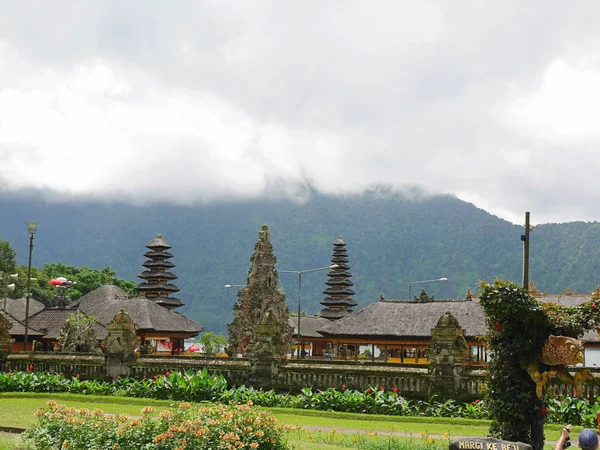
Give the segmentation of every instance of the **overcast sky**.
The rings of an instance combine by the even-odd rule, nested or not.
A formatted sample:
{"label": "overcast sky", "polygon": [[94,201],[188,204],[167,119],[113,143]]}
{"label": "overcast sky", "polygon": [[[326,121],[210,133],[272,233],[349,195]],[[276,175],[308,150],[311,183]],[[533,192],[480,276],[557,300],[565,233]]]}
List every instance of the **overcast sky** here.
{"label": "overcast sky", "polygon": [[171,201],[188,204],[268,196],[304,197],[308,185],[329,194],[358,192],[375,184],[388,184],[399,189],[416,185],[428,192],[451,193],[512,222],[522,223],[525,210],[531,211],[533,222],[600,220],[600,35],[598,2],[510,1],[265,1],[29,1],[0,0],[0,191],[42,190],[55,198],[116,199],[134,202]]}

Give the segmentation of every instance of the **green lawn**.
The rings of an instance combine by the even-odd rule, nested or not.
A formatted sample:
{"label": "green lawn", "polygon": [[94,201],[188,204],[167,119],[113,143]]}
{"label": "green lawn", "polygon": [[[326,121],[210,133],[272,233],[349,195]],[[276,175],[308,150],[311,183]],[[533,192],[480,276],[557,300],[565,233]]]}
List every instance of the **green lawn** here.
{"label": "green lawn", "polygon": [[[388,433],[393,433],[395,438],[400,437],[422,441],[421,432],[426,438],[430,435],[440,444],[440,436],[447,434],[450,438],[458,436],[486,436],[490,422],[466,419],[421,417],[399,417],[274,408],[265,408],[277,418],[280,423],[295,425],[306,429],[290,432],[289,439],[290,446],[297,450],[331,450],[355,447],[356,440],[371,441],[384,441],[389,439]],[[157,400],[64,394],[20,393],[2,393],[0,397],[0,425],[27,428],[35,422],[34,411],[46,405],[46,401],[53,400],[71,407],[93,409],[101,408],[105,413],[139,415],[143,406],[153,406],[159,411],[173,407],[177,403],[170,400]],[[0,436],[0,450],[23,450],[27,448],[20,443],[20,439]],[[562,425],[547,425],[545,434],[549,440],[558,439]],[[578,429],[574,429],[573,438],[576,443]],[[548,450],[554,446],[547,445]]]}

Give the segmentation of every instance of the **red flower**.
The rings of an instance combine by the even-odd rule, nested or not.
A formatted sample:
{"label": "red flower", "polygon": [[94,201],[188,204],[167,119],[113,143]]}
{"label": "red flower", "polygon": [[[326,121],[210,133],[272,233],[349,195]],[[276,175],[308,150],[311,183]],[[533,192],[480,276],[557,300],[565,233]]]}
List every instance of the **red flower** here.
{"label": "red flower", "polygon": [[346,385],[342,385],[341,388],[342,390],[346,390]]}
{"label": "red flower", "polygon": [[157,378],[157,376],[155,375],[151,378],[154,380],[158,379]]}
{"label": "red flower", "polygon": [[400,390],[396,387],[394,387],[392,391],[395,393],[398,393],[399,391]]}
{"label": "red flower", "polygon": [[540,414],[544,417],[546,417],[548,413],[546,408],[544,407],[543,406],[540,410]]}
{"label": "red flower", "polygon": [[27,372],[25,373],[29,373],[31,371],[29,367],[27,367],[25,371]]}
{"label": "red flower", "polygon": [[168,371],[165,373],[165,377],[166,375],[167,377],[171,375],[170,371]]}
{"label": "red flower", "polygon": [[385,387],[384,386],[380,386],[379,390],[382,391],[386,390],[385,389]]}
{"label": "red flower", "polygon": [[593,303],[592,306],[592,308],[597,309],[597,307],[596,303]]}
{"label": "red flower", "polygon": [[78,374],[80,373],[76,374],[76,378],[80,379],[78,378],[80,378],[80,374]]}
{"label": "red flower", "polygon": [[500,321],[496,321],[495,323],[495,327],[498,332],[501,332],[502,330],[502,323]]}
{"label": "red flower", "polygon": [[370,388],[366,390],[366,394],[368,395],[372,393],[372,391]]}
{"label": "red flower", "polygon": [[577,396],[577,392],[575,389],[573,392],[573,396],[576,397]]}

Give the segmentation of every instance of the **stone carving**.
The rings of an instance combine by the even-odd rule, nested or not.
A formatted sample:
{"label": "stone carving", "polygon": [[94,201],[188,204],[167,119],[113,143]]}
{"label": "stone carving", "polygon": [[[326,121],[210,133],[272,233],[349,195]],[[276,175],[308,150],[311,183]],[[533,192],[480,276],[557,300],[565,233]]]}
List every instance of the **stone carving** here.
{"label": "stone carving", "polygon": [[135,358],[135,351],[139,344],[136,331],[137,327],[133,322],[125,310],[121,309],[115,316],[112,322],[106,326],[109,331],[109,335],[106,339],[105,344],[107,371],[108,375],[115,379],[118,376],[129,376],[129,371],[128,362]]}
{"label": "stone carving", "polygon": [[252,355],[255,359],[252,363],[251,373],[249,379],[252,385],[267,388],[272,386],[278,375],[278,362],[281,356],[279,346],[273,344],[277,344],[277,336],[281,333],[277,329],[280,325],[271,311],[268,311],[261,323],[257,326],[253,337],[253,341],[248,344],[247,353]]}
{"label": "stone carving", "polygon": [[528,290],[529,294],[534,297],[538,298],[543,296],[542,292],[540,291],[536,288],[533,280],[532,279],[529,283]]}
{"label": "stone carving", "polygon": [[546,341],[543,346],[540,358],[541,362],[550,366],[561,365],[572,365],[584,362],[584,351],[582,342],[572,337],[560,336],[555,336],[551,335]]}
{"label": "stone carving", "polygon": [[12,325],[4,315],[0,313],[0,359],[4,358],[11,352],[12,342],[12,338],[9,331],[12,327]]}
{"label": "stone carving", "polygon": [[434,295],[428,295],[425,290],[423,288],[419,296],[415,296],[414,299],[416,301],[422,303],[426,303],[432,301],[434,301]]}
{"label": "stone carving", "polygon": [[463,372],[463,364],[466,360],[468,347],[464,335],[464,329],[460,327],[456,318],[448,310],[438,321],[436,327],[431,330],[432,334],[431,343],[429,347],[431,361],[429,366],[430,386],[430,395],[439,395],[443,398],[457,398],[461,392],[461,384]]}
{"label": "stone carving", "polygon": [[467,290],[465,297],[465,300],[472,301],[477,299],[477,297],[472,291],[470,287]]}
{"label": "stone carving", "polygon": [[267,225],[263,225],[259,233],[259,238],[255,245],[255,250],[250,260],[251,266],[248,272],[247,285],[238,291],[238,299],[234,305],[233,312],[233,322],[228,325],[229,340],[228,351],[229,355],[245,354],[247,346],[252,342],[257,343],[256,330],[268,313],[271,314],[273,323],[270,339],[275,353],[282,357],[289,349],[293,329],[288,324],[289,314],[285,296],[278,286],[278,276],[275,266],[277,260],[273,253],[273,247],[270,242],[268,229]]}
{"label": "stone carving", "polygon": [[536,396],[541,399],[543,395],[543,389],[550,377],[558,377],[564,382],[575,385],[577,395],[581,397],[582,391],[581,386],[583,382],[589,375],[586,369],[574,377],[561,367],[555,368],[557,370],[545,370],[540,368],[548,366],[563,366],[572,365],[584,362],[584,350],[582,342],[572,337],[550,335],[545,342],[540,355],[538,359],[541,364],[533,363],[526,368],[531,378],[536,384]]}
{"label": "stone carving", "polygon": [[94,329],[95,317],[89,316],[78,311],[67,316],[66,324],[60,331],[57,341],[60,352],[69,353],[101,353],[97,337]]}

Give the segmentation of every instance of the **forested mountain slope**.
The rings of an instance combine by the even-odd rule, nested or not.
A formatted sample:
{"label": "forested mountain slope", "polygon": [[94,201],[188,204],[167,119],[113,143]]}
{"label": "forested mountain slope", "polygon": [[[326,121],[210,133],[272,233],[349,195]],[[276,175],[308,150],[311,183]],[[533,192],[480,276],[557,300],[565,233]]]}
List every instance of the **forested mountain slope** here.
{"label": "forested mountain slope", "polygon": [[[300,270],[329,265],[334,241],[340,234],[346,242],[356,294],[354,298],[361,305],[376,301],[382,293],[388,298],[407,299],[409,281],[448,277],[450,282],[426,284],[426,290],[439,298],[463,296],[468,287],[475,289],[479,280],[507,279],[520,281],[522,268],[521,228],[451,196],[426,197],[415,201],[397,193],[378,190],[354,196],[330,197],[316,193],[304,204],[281,201],[261,201],[192,207],[161,205],[138,207],[115,203],[77,203],[53,204],[30,197],[0,197],[0,238],[11,242],[20,264],[27,263],[27,220],[38,220],[33,262],[37,266],[52,262],[101,268],[107,266],[114,268],[119,277],[135,280],[142,269],[144,245],[159,232],[171,243],[180,298],[187,304],[180,310],[205,325],[206,330],[223,331],[229,321],[237,291],[224,288],[224,284],[243,284],[259,228],[265,222],[269,226],[279,269]],[[531,236],[531,277],[541,291],[557,292],[569,287],[574,291],[591,292],[600,281],[596,267],[600,257],[600,223],[580,223],[539,225]],[[310,314],[319,311],[327,274],[323,271],[305,274],[302,286],[302,309]],[[280,274],[292,312],[297,308],[297,277],[289,274]],[[413,287],[416,295],[421,285]]]}

